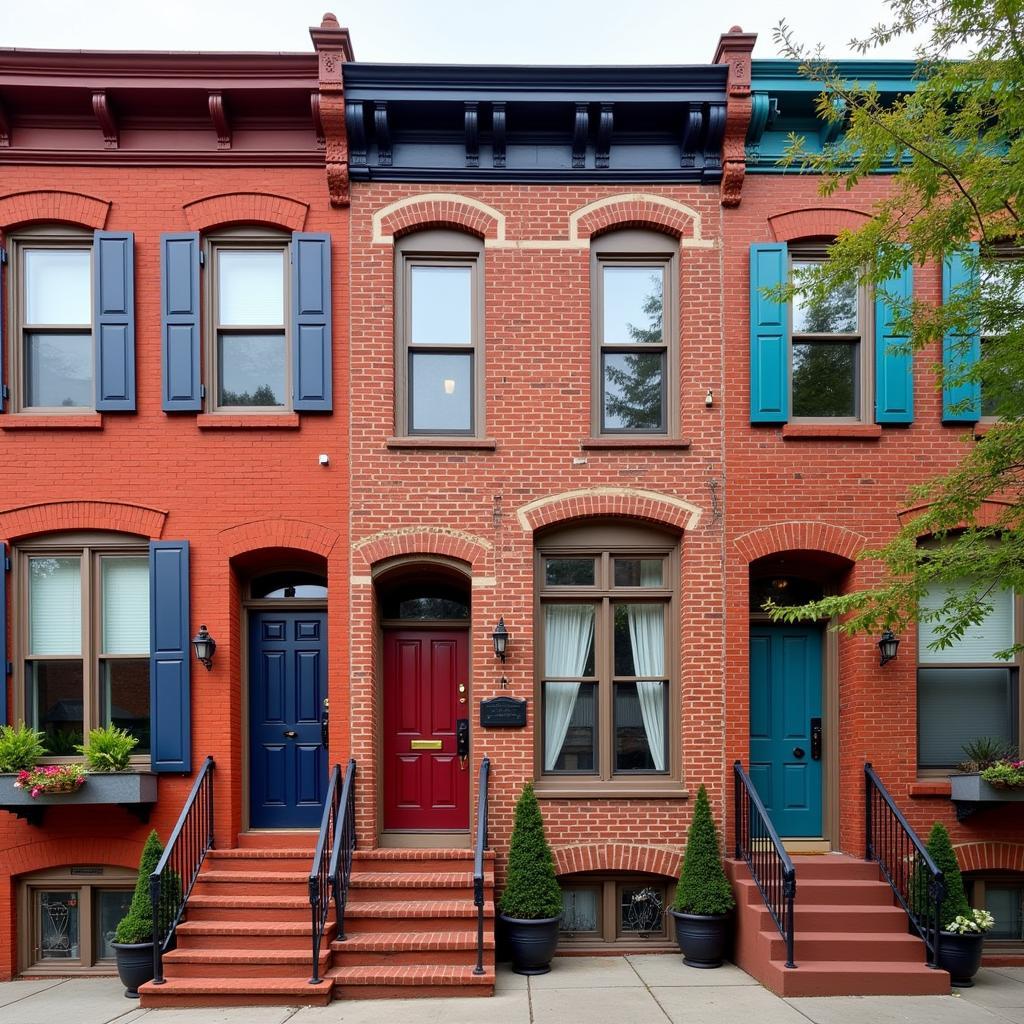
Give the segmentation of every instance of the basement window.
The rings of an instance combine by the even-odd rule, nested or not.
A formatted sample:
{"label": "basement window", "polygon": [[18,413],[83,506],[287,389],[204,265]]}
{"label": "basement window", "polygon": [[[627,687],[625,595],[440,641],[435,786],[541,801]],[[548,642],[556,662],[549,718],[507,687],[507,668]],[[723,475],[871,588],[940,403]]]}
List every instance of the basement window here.
{"label": "basement window", "polygon": [[561,877],[563,910],[560,928],[562,946],[570,947],[627,947],[639,949],[660,948],[671,943],[668,909],[674,896],[674,886],[662,878],[640,874],[579,875]]}

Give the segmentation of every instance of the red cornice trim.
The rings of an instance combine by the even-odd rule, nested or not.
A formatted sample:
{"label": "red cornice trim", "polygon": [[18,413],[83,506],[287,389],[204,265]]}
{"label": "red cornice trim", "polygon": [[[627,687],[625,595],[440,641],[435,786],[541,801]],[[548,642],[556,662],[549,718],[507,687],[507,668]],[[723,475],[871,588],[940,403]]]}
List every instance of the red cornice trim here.
{"label": "red cornice trim", "polygon": [[232,150],[188,153],[170,149],[128,153],[124,150],[97,151],[21,150],[13,148],[0,148],[0,165],[13,165],[36,166],[43,165],[129,167],[150,166],[192,166],[211,167],[228,165],[238,167],[323,167],[325,162],[324,152],[320,150],[305,152],[244,151]]}

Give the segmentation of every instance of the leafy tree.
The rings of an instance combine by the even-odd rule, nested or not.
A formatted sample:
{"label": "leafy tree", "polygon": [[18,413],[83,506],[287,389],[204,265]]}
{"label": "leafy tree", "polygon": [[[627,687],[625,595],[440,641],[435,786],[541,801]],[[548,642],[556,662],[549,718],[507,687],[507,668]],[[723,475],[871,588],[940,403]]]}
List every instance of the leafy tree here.
{"label": "leafy tree", "polygon": [[[901,97],[882,96],[874,85],[846,81],[833,64],[799,46],[784,21],[775,31],[784,56],[802,60],[804,73],[822,84],[817,103],[818,118],[846,125],[838,141],[819,152],[808,151],[804,139],[792,135],[784,163],[820,175],[822,195],[854,189],[870,174],[894,169],[886,196],[875,204],[872,218],[856,231],[844,232],[830,249],[829,260],[809,271],[799,285],[812,304],[823,303],[852,278],[884,295],[897,311],[895,329],[913,350],[937,344],[946,335],[966,339],[975,331],[987,340],[980,361],[948,375],[947,384],[978,381],[988,407],[1001,421],[968,448],[956,468],[910,492],[907,503],[923,506],[883,548],[861,554],[881,561],[887,571],[879,587],[772,612],[785,621],[840,614],[844,632],[899,629],[918,616],[919,600],[930,586],[968,577],[971,585],[949,596],[939,608],[920,614],[936,622],[936,649],[949,646],[990,612],[993,582],[1024,590],[1024,518],[1020,498],[1024,482],[1024,333],[1024,260],[999,260],[1024,244],[1024,44],[1019,31],[1024,0],[889,0],[890,17],[854,45],[863,54],[900,36],[926,36],[918,52],[917,89]],[[902,301],[886,290],[886,283],[907,266],[942,260],[951,250],[965,250],[972,241],[980,242],[980,257],[965,256],[972,280],[939,306],[917,299]],[[984,502],[995,497],[1002,502],[994,520],[977,515]],[[793,284],[778,291],[777,298],[793,299]],[[926,534],[940,543],[919,545]],[[951,59],[967,49],[967,59]]]}
{"label": "leafy tree", "polygon": [[725,914],[735,906],[735,899],[729,882],[723,869],[718,836],[705,786],[702,784],[699,789],[687,838],[687,842],[674,902],[675,909],[682,913],[700,915]]}
{"label": "leafy tree", "polygon": [[532,784],[526,783],[515,807],[513,829],[510,842],[507,883],[500,899],[500,909],[507,917],[532,920],[556,917],[562,913],[563,905],[561,890],[557,882],[552,854],[546,838],[540,809]]}

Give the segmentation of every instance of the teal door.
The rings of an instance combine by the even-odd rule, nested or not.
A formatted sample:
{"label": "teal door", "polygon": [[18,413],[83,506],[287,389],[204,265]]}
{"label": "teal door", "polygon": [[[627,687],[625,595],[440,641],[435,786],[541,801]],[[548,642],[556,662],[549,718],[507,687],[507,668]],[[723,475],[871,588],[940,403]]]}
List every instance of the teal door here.
{"label": "teal door", "polygon": [[819,837],[822,833],[821,695],[822,687],[822,633],[820,627],[752,626],[750,634],[750,775],[780,837]]}

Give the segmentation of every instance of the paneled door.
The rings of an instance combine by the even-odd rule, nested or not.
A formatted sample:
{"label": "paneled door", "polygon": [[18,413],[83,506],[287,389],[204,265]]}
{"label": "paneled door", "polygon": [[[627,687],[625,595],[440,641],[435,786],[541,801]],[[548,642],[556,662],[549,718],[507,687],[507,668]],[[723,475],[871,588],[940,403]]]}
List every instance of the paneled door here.
{"label": "paneled door", "polygon": [[249,702],[250,828],[319,828],[327,780],[326,755],[321,732],[323,701],[327,694],[326,612],[320,611],[287,612],[261,611],[250,614]]}
{"label": "paneled door", "polygon": [[750,775],[780,837],[819,837],[822,833],[822,720],[822,633],[819,627],[751,626],[750,641]]}
{"label": "paneled door", "polygon": [[458,755],[458,719],[465,719],[468,730],[468,634],[463,630],[387,630],[384,636],[383,697],[383,826],[386,831],[406,830],[425,831],[466,830],[469,826],[469,773],[467,761]]}

